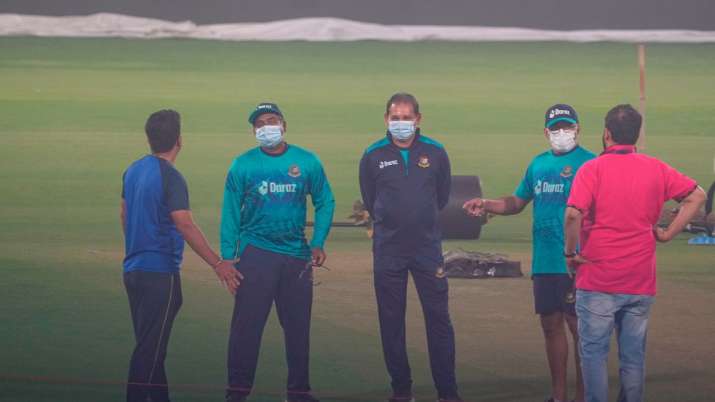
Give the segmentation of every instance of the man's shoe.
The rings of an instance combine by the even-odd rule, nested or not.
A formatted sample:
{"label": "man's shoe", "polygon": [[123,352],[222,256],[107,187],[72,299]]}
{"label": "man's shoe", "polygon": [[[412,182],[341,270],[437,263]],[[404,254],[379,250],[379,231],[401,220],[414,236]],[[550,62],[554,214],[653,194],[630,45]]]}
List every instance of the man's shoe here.
{"label": "man's shoe", "polygon": [[249,395],[244,392],[228,391],[226,393],[225,401],[228,402],[245,402],[248,400],[248,396]]}
{"label": "man's shoe", "polygon": [[436,401],[439,402],[466,402],[459,397],[458,397],[454,399],[445,399],[441,398]]}
{"label": "man's shoe", "polygon": [[320,402],[317,398],[313,397],[310,393],[291,393],[286,396],[285,402]]}
{"label": "man's shoe", "polygon": [[396,395],[392,395],[388,400],[388,402],[415,402],[415,398],[411,395],[403,396]]}

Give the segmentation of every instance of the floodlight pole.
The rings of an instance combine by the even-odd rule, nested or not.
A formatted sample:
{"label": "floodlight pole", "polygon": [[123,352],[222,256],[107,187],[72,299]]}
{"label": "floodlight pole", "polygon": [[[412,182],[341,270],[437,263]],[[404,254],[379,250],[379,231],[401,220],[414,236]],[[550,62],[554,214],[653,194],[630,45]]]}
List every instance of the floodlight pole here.
{"label": "floodlight pole", "polygon": [[638,58],[640,81],[640,104],[639,108],[642,116],[642,124],[639,136],[639,145],[638,147],[639,151],[644,151],[646,148],[646,85],[645,69],[646,61],[645,44],[638,44]]}

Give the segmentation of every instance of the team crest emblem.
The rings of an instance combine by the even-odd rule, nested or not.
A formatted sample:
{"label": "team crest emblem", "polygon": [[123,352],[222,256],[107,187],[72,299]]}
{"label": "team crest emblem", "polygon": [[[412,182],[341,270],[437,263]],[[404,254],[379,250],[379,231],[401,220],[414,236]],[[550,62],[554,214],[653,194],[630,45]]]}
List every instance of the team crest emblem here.
{"label": "team crest emblem", "polygon": [[561,177],[566,178],[571,177],[573,174],[573,168],[570,166],[565,166],[561,172],[561,174],[560,172]]}
{"label": "team crest emblem", "polygon": [[430,166],[430,162],[428,157],[425,155],[421,155],[418,162],[418,166],[422,168],[427,168]]}
{"label": "team crest emblem", "polygon": [[441,279],[442,277],[443,279],[446,275],[446,273],[443,266],[439,266],[435,274],[436,277]]}
{"label": "team crest emblem", "polygon": [[288,171],[288,175],[295,178],[299,177],[301,174],[300,168],[296,165],[291,165]]}

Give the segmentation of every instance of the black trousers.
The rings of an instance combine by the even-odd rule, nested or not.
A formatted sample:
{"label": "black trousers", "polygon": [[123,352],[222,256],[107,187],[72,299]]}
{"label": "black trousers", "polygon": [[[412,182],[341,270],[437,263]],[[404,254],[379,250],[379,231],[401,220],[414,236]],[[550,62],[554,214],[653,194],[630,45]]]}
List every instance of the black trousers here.
{"label": "black trousers", "polygon": [[377,301],[381,336],[385,362],[392,381],[394,395],[403,396],[411,395],[412,378],[406,348],[406,326],[405,321],[408,274],[411,272],[422,307],[426,326],[429,356],[432,375],[439,397],[443,399],[459,399],[455,374],[455,337],[449,313],[448,290],[448,283],[443,271],[441,257],[434,258],[415,256],[396,256],[374,255],[374,283]]}
{"label": "black trousers", "polygon": [[228,395],[248,395],[253,387],[263,331],[273,304],[275,302],[279,320],[283,329],[288,370],[287,389],[288,394],[302,394],[310,391],[309,376],[309,349],[310,327],[313,292],[312,271],[309,261],[248,246],[242,254],[236,268],[245,276],[236,294],[228,348]]}
{"label": "black trousers", "polygon": [[182,303],[180,276],[178,273],[163,273],[140,271],[133,271],[124,274],[124,283],[128,295],[136,343],[130,363],[126,398],[127,402],[145,402],[149,397],[152,402],[170,402],[167,379],[164,364],[170,334],[173,323]]}

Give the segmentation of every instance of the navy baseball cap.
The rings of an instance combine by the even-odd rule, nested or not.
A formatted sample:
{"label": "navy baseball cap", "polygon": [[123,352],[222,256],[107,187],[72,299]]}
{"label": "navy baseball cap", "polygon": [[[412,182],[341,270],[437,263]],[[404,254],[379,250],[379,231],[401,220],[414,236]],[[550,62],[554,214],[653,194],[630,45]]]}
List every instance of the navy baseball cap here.
{"label": "navy baseball cap", "polygon": [[247,121],[253,126],[255,121],[260,115],[267,113],[273,113],[283,118],[284,117],[277,104],[267,102],[263,102],[258,105],[250,115]]}
{"label": "navy baseball cap", "polygon": [[578,124],[578,116],[575,110],[570,105],[562,104],[557,104],[547,109],[545,116],[545,127],[548,128],[556,123],[561,121],[565,121],[569,122],[573,124]]}

